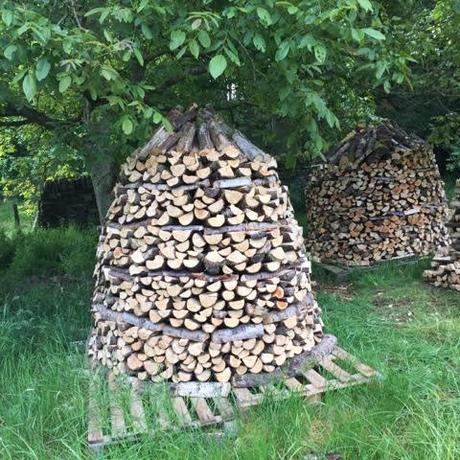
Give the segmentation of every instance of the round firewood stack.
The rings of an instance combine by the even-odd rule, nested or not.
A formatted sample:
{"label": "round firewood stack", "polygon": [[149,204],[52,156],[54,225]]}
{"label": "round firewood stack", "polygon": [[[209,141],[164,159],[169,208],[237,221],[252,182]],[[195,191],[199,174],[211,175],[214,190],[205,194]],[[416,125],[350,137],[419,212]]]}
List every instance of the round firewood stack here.
{"label": "round firewood stack", "polygon": [[458,179],[456,185],[455,196],[451,203],[452,216],[447,226],[449,227],[451,239],[451,245],[439,251],[433,259],[431,263],[432,268],[424,272],[425,279],[435,285],[454,289],[460,292],[460,179]]}
{"label": "round firewood stack", "polygon": [[174,128],[172,133],[161,127],[146,145],[131,156],[123,167],[97,251],[96,284],[92,310],[95,325],[89,345],[90,355],[112,370],[155,381],[166,380],[174,382],[203,381],[226,382],[253,375],[273,375],[320,347],[323,335],[319,309],[313,297],[309,278],[310,264],[306,257],[301,229],[294,218],[286,187],[281,185],[276,170],[276,161],[251,143],[240,132],[232,130],[209,108],[198,110],[194,105],[187,112],[171,111],[169,118]]}
{"label": "round firewood stack", "polygon": [[359,127],[347,136],[334,148],[326,154],[326,162],[313,169],[310,183],[306,190],[307,216],[310,227],[307,248],[315,261],[350,266],[367,266],[383,260],[399,259],[429,254],[448,244],[449,238],[445,223],[448,217],[448,211],[443,184],[431,147],[417,136],[408,134],[390,121],[377,126]]}

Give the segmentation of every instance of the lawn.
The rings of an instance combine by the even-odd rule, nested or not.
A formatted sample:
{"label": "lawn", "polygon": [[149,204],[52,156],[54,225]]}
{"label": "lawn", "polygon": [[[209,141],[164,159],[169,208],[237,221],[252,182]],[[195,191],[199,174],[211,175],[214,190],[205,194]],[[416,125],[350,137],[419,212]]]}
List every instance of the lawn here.
{"label": "lawn", "polygon": [[[348,282],[338,283],[317,272],[317,293],[327,330],[337,335],[342,346],[382,373],[382,379],[372,384],[331,393],[318,406],[311,406],[295,396],[281,403],[269,399],[240,419],[237,436],[216,441],[196,431],[171,434],[161,431],[136,443],[127,443],[107,449],[102,458],[122,459],[331,459],[334,452],[344,459],[409,459],[452,460],[460,458],[460,294],[433,288],[421,282],[421,274],[428,261],[408,265],[388,264],[374,271],[353,274]],[[0,240],[1,285],[0,292],[0,459],[82,459],[90,457],[85,446],[85,418],[88,377],[82,348],[72,343],[86,338],[90,325],[89,306],[92,286],[91,277],[97,236],[93,230],[43,230]]]}

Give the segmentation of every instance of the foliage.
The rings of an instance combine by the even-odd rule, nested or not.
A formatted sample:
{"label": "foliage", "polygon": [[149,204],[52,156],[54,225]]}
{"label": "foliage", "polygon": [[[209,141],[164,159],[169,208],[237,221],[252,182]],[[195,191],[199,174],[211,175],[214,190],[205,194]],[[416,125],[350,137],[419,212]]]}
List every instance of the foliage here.
{"label": "foliage", "polygon": [[460,36],[460,3],[456,0],[439,0],[435,2],[408,2],[396,12],[401,17],[395,24],[393,32],[400,42],[405,42],[411,51],[411,57],[414,61],[411,65],[412,87],[394,89],[388,97],[378,96],[381,112],[400,121],[406,127],[416,131],[422,136],[429,137],[431,141],[452,153],[450,165],[459,167],[458,152],[458,138],[460,130],[460,54],[459,50]]}
{"label": "foliage", "polygon": [[[94,249],[96,238],[95,232],[80,230],[74,227],[55,229],[38,229],[30,234],[17,233],[9,237],[0,232],[0,243],[1,247],[0,256],[0,266],[3,271],[3,283],[9,285],[18,285],[18,280],[22,280],[28,277],[41,278],[59,277],[82,278],[89,278],[94,266]],[[22,283],[18,287],[22,289]]]}
{"label": "foliage", "polygon": [[[347,114],[346,124],[356,120],[349,110],[357,104],[367,107],[370,113],[373,103],[366,88],[373,85],[382,86],[388,91],[408,78],[407,57],[387,33],[391,22],[382,3],[366,0],[313,1],[307,0],[293,2],[266,0],[220,2],[207,0],[190,2],[138,0],[123,2],[112,0],[101,6],[99,2],[86,0],[77,2],[2,3],[0,37],[4,52],[0,85],[4,94],[3,115],[17,123],[32,121],[54,131],[90,162],[92,154],[99,155],[99,147],[110,145],[125,153],[140,139],[145,139],[154,123],[168,123],[163,114],[172,105],[196,100],[214,103],[217,107],[237,109],[242,105],[255,108],[262,126],[276,116],[292,121],[289,143],[293,152],[306,147],[318,154],[340,126],[338,119]],[[229,88],[233,88],[236,94],[228,98]]]}
{"label": "foliage", "polygon": [[81,158],[75,150],[64,144],[52,133],[39,126],[33,125],[28,125],[19,130],[14,130],[10,128],[4,129],[0,139],[0,191],[4,198],[20,199],[23,204],[23,208],[30,213],[35,209],[45,181],[64,177],[69,178],[81,174],[84,170],[84,164]]}
{"label": "foliage", "polygon": [[10,238],[6,234],[4,230],[0,227],[0,267],[7,268],[11,263],[13,259],[15,250],[15,242]]}

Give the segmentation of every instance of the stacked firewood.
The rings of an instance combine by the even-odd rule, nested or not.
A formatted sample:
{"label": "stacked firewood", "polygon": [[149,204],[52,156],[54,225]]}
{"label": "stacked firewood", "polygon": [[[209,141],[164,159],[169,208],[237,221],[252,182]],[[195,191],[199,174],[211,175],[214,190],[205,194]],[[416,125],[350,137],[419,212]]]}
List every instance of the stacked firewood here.
{"label": "stacked firewood", "polygon": [[309,275],[310,265],[304,252],[302,232],[294,218],[286,187],[280,185],[274,159],[256,147],[239,132],[231,130],[212,110],[193,107],[187,111],[173,110],[169,117],[175,132],[160,128],[143,148],[135,152],[124,165],[97,251],[96,286],[93,302],[94,332],[90,341],[90,355],[116,372],[126,372],[141,379],[170,380],[174,382],[205,381],[225,382],[256,374],[269,374],[308,354],[323,338],[319,309],[312,295]]}
{"label": "stacked firewood", "polygon": [[452,212],[452,217],[447,225],[450,229],[451,245],[438,252],[431,262],[432,269],[424,272],[425,279],[437,286],[441,286],[451,288],[460,291],[460,179],[457,179],[455,196],[451,204]]}
{"label": "stacked firewood", "polygon": [[379,261],[429,254],[448,244],[449,238],[445,223],[448,217],[448,211],[443,184],[431,148],[417,136],[408,134],[392,123],[387,122],[378,126],[360,127],[346,137],[341,143],[326,154],[327,162],[315,168],[306,191],[307,217],[310,225],[307,247],[315,260],[343,265],[370,265]]}

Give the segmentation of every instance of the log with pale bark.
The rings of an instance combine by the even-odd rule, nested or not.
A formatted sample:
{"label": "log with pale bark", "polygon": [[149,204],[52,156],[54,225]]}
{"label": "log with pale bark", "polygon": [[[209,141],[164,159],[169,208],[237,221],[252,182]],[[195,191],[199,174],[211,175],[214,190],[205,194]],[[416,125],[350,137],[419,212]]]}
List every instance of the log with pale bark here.
{"label": "log with pale bark", "polygon": [[275,160],[251,143],[238,131],[231,130],[212,110],[193,107],[188,112],[172,111],[173,132],[160,128],[146,145],[135,152],[124,164],[100,239],[95,270],[96,287],[93,302],[94,329],[90,342],[90,354],[106,367],[146,380],[168,380],[177,385],[178,392],[197,387],[202,392],[214,391],[214,387],[200,382],[222,384],[246,375],[282,375],[276,370],[297,367],[314,350],[321,349],[323,334],[319,308],[312,294],[309,274],[310,266],[303,245],[302,230],[295,221],[287,190],[279,181]]}
{"label": "log with pale bark", "polygon": [[306,190],[307,218],[310,224],[310,230],[306,245],[313,259],[320,262],[354,266],[368,266],[380,261],[427,255],[448,244],[449,238],[445,224],[448,212],[443,183],[431,147],[415,135],[409,135],[393,123],[387,122],[377,126],[359,127],[325,155],[328,161],[313,168],[310,184]]}
{"label": "log with pale bark", "polygon": [[450,231],[451,243],[448,247],[444,248],[437,253],[431,262],[431,269],[424,271],[424,278],[429,282],[438,287],[445,287],[460,291],[460,178],[456,183],[455,195],[451,203],[451,217],[447,225]]}

